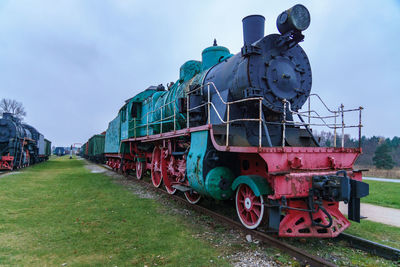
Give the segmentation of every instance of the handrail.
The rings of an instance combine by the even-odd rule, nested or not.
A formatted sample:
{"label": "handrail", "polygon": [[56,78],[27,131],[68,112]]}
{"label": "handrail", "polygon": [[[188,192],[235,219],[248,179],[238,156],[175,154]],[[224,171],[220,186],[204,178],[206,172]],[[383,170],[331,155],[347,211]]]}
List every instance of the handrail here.
{"label": "handrail", "polygon": [[[331,110],[318,94],[310,94],[308,98],[308,110],[304,111],[295,111],[291,109],[291,103],[285,99],[282,100],[283,108],[283,117],[282,121],[274,122],[263,120],[263,97],[255,97],[247,98],[231,101],[225,101],[222,97],[216,85],[212,82],[208,82],[189,91],[185,91],[186,97],[186,128],[190,128],[190,112],[197,109],[207,107],[207,124],[211,124],[211,110],[213,110],[221,123],[226,125],[226,135],[225,146],[229,148],[229,142],[230,124],[243,121],[258,122],[259,126],[258,146],[262,147],[262,125],[282,125],[282,142],[281,146],[284,147],[286,138],[286,128],[288,124],[295,126],[304,127],[309,130],[309,126],[322,126],[334,130],[334,148],[336,145],[337,129],[341,129],[342,140],[341,141],[341,147],[344,147],[344,130],[348,128],[359,128],[359,146],[361,146],[361,128],[363,127],[361,123],[361,115],[362,107],[354,109],[344,109],[343,103],[337,110]],[[136,129],[146,127],[146,135],[149,136],[149,126],[156,125],[160,125],[160,133],[163,134],[163,125],[166,123],[173,123],[173,130],[176,131],[177,124],[176,99],[163,104],[156,109],[150,110],[139,119],[140,122],[146,119],[146,124],[137,124],[137,118],[133,118],[134,124],[134,135],[136,139],[137,134]],[[231,105],[249,101],[258,101],[259,108],[257,117],[253,118],[241,118],[231,119]],[[203,94],[205,87],[207,91],[207,101],[200,104],[194,107],[190,108],[190,95],[199,91]],[[216,93],[217,97],[226,107],[226,120],[224,120],[214,104],[211,100],[211,88]],[[317,98],[325,108],[327,112],[334,115],[321,116],[316,110],[311,109],[311,97]],[[345,124],[344,119],[344,114],[351,112],[359,112],[359,120],[358,124]],[[287,120],[287,113],[294,115],[303,116],[308,118],[308,123],[301,119],[302,121]],[[173,115],[165,117],[164,114],[165,107],[169,106],[171,103],[173,107]],[[149,115],[160,111],[160,119],[153,121],[149,121]],[[320,121],[320,123],[311,123],[311,119],[315,119]],[[333,124],[326,121],[333,119]],[[185,119],[183,115],[178,113],[178,115]],[[340,119],[340,124],[337,123],[337,119]]]}
{"label": "handrail", "polygon": [[[337,131],[338,128],[341,128],[341,147],[344,148],[344,130],[347,128],[358,128],[359,130],[358,137],[359,135],[359,147],[361,147],[361,128],[362,130],[361,118],[363,107],[356,108],[350,109],[344,109],[344,105],[342,103],[336,112],[334,111],[328,108],[328,107],[318,94],[311,94],[308,98],[308,111],[298,112],[292,111],[290,105],[289,101],[289,111],[293,114],[302,115],[308,118],[308,124],[303,122],[298,124],[307,127],[311,125],[316,126],[325,126],[330,129],[334,129],[334,147],[336,147]],[[323,105],[329,113],[333,113],[335,115],[327,116],[320,116],[319,113],[314,110],[311,110],[311,96],[316,96],[317,98]],[[344,121],[344,113],[359,112],[359,120],[357,125],[346,125]],[[319,124],[311,123],[311,118],[321,120],[323,124]],[[333,118],[334,120],[333,124],[328,124],[324,119],[330,119]],[[337,125],[337,118],[341,118],[341,123]],[[310,115],[315,112],[316,116]],[[295,123],[294,121],[290,123]]]}
{"label": "handrail", "polygon": [[[209,82],[192,90],[187,92],[187,101],[188,105],[187,118],[187,125],[189,125],[189,121],[190,119],[189,115],[189,111],[199,108],[203,106],[207,105],[208,124],[211,124],[211,106],[222,124],[226,124],[226,141],[225,143],[226,147],[229,147],[229,138],[230,124],[234,122],[245,121],[254,121],[259,122],[259,147],[263,146],[262,145],[262,125],[263,121],[262,116],[262,105],[263,97],[258,97],[246,98],[233,101],[224,101],[219,91],[216,86],[213,82]],[[251,118],[236,119],[230,120],[230,105],[244,102],[248,101],[259,101],[259,114],[258,118],[251,119]],[[204,92],[201,89],[205,88],[207,85],[207,103],[201,104],[191,109],[189,107],[189,95],[200,90],[200,92]],[[226,106],[227,110],[227,117],[226,121],[224,121],[215,106],[211,101],[210,86],[212,86],[216,93],[220,101]]]}

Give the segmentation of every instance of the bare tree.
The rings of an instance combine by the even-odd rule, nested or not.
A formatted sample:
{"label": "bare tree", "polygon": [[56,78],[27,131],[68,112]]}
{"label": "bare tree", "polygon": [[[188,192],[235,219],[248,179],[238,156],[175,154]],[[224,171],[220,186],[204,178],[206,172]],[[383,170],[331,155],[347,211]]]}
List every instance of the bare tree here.
{"label": "bare tree", "polygon": [[22,104],[22,103],[12,99],[6,99],[4,98],[0,100],[0,115],[2,115],[4,113],[11,113],[16,117],[22,120],[26,115],[27,114]]}

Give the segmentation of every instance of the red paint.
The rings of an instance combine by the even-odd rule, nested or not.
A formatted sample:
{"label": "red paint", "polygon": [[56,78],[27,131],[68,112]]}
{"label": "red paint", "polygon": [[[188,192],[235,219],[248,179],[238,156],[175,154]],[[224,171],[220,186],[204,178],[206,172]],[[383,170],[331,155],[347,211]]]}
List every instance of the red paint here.
{"label": "red paint", "polygon": [[162,183],[161,168],[161,150],[160,148],[156,146],[153,151],[151,166],[151,178],[152,182],[155,187],[160,187],[161,183]]}
{"label": "red paint", "polygon": [[194,204],[198,203],[201,198],[201,195],[194,191],[191,190],[189,191],[184,192],[184,194],[189,203]]}
{"label": "red paint", "polygon": [[244,225],[248,228],[253,229],[259,226],[263,218],[264,213],[264,209],[262,196],[257,197],[248,185],[243,184],[239,186],[236,195],[236,205],[237,211],[239,218]]}
{"label": "red paint", "polygon": [[[343,169],[351,169],[354,163],[359,154],[356,150],[350,151],[344,151],[340,148],[333,149],[335,148],[322,149],[318,147],[307,148],[305,147],[296,148],[284,149],[284,152],[263,152],[259,153],[261,157],[263,157],[268,166],[269,172],[274,172],[294,170],[320,170]],[[332,165],[332,158],[335,158],[335,166]]]}
{"label": "red paint", "polygon": [[267,177],[268,173],[268,168],[263,158],[258,154],[242,153],[243,154],[239,154],[239,158],[241,166],[241,175],[257,175],[265,177]]}
{"label": "red paint", "polygon": [[[312,185],[312,176],[316,175],[320,176],[329,175],[335,175],[337,170],[331,171],[316,171],[298,172],[294,172],[283,175],[271,175],[267,178],[274,192],[273,195],[268,196],[268,198],[273,199],[280,199],[283,195],[287,198],[306,197],[309,195],[309,190]],[[352,177],[353,173],[352,171],[348,171],[349,177]]]}
{"label": "red paint", "polygon": [[2,156],[0,162],[0,170],[12,170],[13,168],[13,164],[14,158],[15,157],[7,155],[9,156]]}
{"label": "red paint", "polygon": [[[362,173],[357,171],[352,170],[354,163],[361,151],[360,149],[346,148],[304,147],[275,147],[271,148],[243,147],[231,147],[219,146],[215,141],[211,133],[211,139],[217,150],[224,151],[237,152],[239,158],[241,175],[258,175],[266,178],[274,194],[268,195],[268,199],[281,200],[284,196],[287,200],[287,206],[297,208],[308,209],[307,205],[305,201],[309,195],[309,191],[312,186],[312,177],[315,175],[335,175],[338,170],[346,170],[349,177],[356,180],[362,181]],[[350,223],[341,213],[338,208],[338,202],[328,202],[324,201],[323,206],[331,215],[334,220],[333,225],[327,229],[323,229],[312,224],[310,217],[308,212],[288,209],[283,210],[283,218],[280,224],[279,236],[286,237],[335,237],[349,227]],[[246,225],[253,225],[255,218],[250,216],[252,212],[239,205],[237,212],[242,214],[241,221]],[[326,215],[320,210],[312,215],[314,220],[321,220],[323,224],[327,225]]]}
{"label": "red paint", "polygon": [[189,185],[185,178],[186,164],[186,158],[180,159],[172,155],[172,152],[176,151],[177,144],[173,140],[169,140],[166,148],[165,146],[162,150],[161,167],[163,180],[168,193],[173,194],[177,191],[173,186],[174,185],[182,184],[183,185]]}
{"label": "red paint", "polygon": [[142,179],[144,172],[144,167],[145,169],[144,165],[145,165],[144,163],[140,161],[136,161],[135,167],[136,169],[136,178],[138,179]]}
{"label": "red paint", "polygon": [[[347,228],[350,226],[350,222],[342,215],[338,208],[338,202],[329,202],[323,201],[323,207],[331,214],[333,221],[331,228],[325,228],[314,226],[312,226],[312,222],[308,212],[288,209],[284,210],[286,214],[284,218],[280,223],[279,236],[286,237],[336,237]],[[317,220],[324,225],[328,225],[328,221],[325,214],[320,209],[318,212],[313,214],[313,220]],[[308,209],[307,204],[301,200],[292,200],[288,202],[288,206],[296,208]]]}

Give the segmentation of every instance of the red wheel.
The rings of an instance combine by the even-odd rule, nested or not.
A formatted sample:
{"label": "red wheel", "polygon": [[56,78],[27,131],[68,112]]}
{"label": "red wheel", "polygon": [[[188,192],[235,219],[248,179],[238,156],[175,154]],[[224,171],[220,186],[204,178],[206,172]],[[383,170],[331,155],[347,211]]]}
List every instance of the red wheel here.
{"label": "red wheel", "polygon": [[169,194],[175,194],[177,190],[176,188],[173,188],[171,183],[176,179],[170,179],[174,177],[169,176],[168,171],[168,164],[170,163],[171,157],[172,156],[169,156],[165,155],[166,150],[165,149],[162,153],[161,166],[161,170],[162,180],[164,181],[164,185],[166,190]]}
{"label": "red wheel", "polygon": [[253,229],[257,228],[260,224],[263,218],[264,212],[264,203],[262,195],[257,197],[249,186],[245,184],[241,184],[237,190],[236,195],[236,201],[235,199],[237,213],[239,218],[241,222],[245,227],[249,229]]}
{"label": "red wheel", "polygon": [[138,160],[137,162],[136,160],[136,178],[140,180],[140,178],[141,180],[143,175],[144,169],[144,162]]}
{"label": "red wheel", "polygon": [[196,192],[192,190],[184,192],[184,194],[187,200],[190,204],[195,204],[199,202],[201,198],[201,195]]}
{"label": "red wheel", "polygon": [[151,168],[151,176],[152,182],[155,187],[160,187],[161,183],[162,183],[161,166],[161,150],[157,147],[155,147],[153,151],[152,157]]}
{"label": "red wheel", "polygon": [[177,190],[178,189],[171,187],[173,186],[169,187],[166,185],[165,184],[165,188],[169,194],[175,194]]}

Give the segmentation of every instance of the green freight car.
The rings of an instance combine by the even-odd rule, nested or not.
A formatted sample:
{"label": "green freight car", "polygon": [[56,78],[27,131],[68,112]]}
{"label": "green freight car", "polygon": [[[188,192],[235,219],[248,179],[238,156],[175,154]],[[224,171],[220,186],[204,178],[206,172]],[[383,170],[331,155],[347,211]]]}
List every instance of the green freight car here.
{"label": "green freight car", "polygon": [[88,153],[88,159],[95,162],[100,163],[104,163],[104,157],[105,139],[105,135],[103,134],[98,134],[91,137],[88,142],[87,155]]}
{"label": "green freight car", "polygon": [[45,154],[47,160],[50,157],[51,153],[51,142],[49,140],[45,139],[44,138],[45,146],[44,152]]}
{"label": "green freight car", "polygon": [[80,150],[80,156],[84,158],[87,158],[87,146],[88,142],[87,142],[83,144]]}

